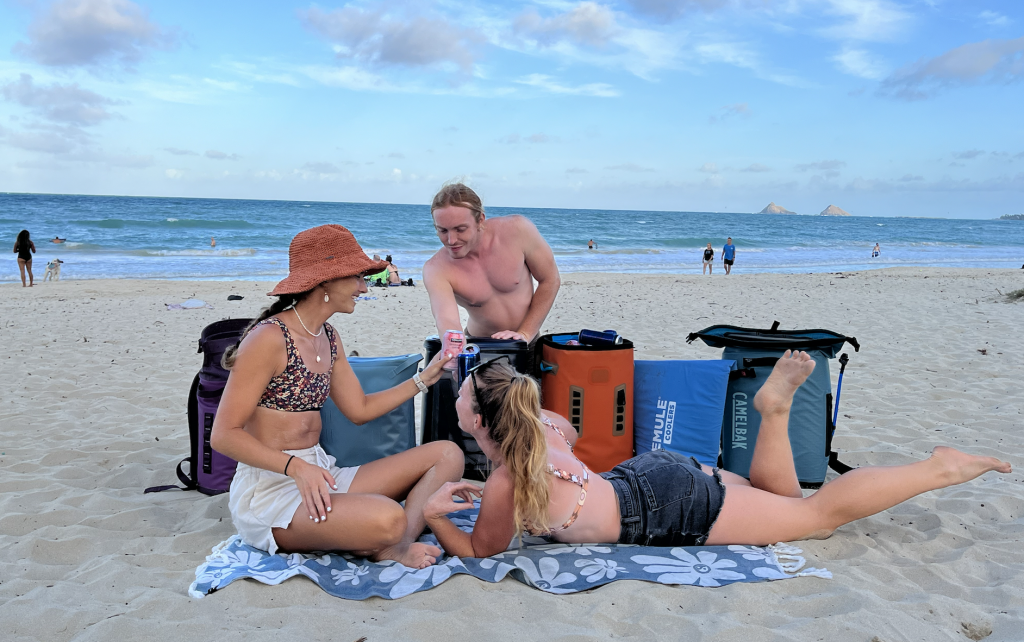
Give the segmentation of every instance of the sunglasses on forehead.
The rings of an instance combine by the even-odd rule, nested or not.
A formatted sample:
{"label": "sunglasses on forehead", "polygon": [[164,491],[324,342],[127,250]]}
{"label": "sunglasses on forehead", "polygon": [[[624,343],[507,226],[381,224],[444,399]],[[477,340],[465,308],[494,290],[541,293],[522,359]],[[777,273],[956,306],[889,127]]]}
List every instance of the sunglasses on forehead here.
{"label": "sunglasses on forehead", "polygon": [[486,426],[490,424],[476,377],[476,372],[481,372],[499,362],[503,361],[511,367],[513,366],[509,355],[502,355],[494,359],[479,364],[468,370],[467,373],[471,378],[474,391],[474,396],[482,417],[482,425]]}

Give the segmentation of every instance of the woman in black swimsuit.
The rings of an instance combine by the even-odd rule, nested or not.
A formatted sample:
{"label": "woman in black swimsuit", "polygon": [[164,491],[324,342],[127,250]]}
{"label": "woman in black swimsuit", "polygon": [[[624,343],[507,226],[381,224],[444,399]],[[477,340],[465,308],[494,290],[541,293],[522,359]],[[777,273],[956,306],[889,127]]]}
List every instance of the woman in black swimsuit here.
{"label": "woman in black swimsuit", "polygon": [[23,287],[26,287],[26,280],[25,275],[27,270],[29,279],[28,283],[28,287],[34,286],[34,277],[32,271],[32,254],[36,252],[36,248],[30,238],[29,230],[21,230],[13,247],[13,252],[18,254],[18,263]]}

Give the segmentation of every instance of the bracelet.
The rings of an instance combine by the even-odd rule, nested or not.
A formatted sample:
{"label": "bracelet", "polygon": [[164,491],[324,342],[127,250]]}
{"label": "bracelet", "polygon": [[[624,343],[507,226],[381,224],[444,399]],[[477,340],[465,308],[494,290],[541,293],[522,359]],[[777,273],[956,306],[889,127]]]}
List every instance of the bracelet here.
{"label": "bracelet", "polygon": [[295,457],[295,455],[291,455],[293,456],[290,456],[284,468],[283,474],[287,477],[287,471],[289,466],[291,462]]}
{"label": "bracelet", "polygon": [[418,372],[413,375],[412,379],[415,384],[420,392],[427,393],[428,389],[427,385],[423,382]]}

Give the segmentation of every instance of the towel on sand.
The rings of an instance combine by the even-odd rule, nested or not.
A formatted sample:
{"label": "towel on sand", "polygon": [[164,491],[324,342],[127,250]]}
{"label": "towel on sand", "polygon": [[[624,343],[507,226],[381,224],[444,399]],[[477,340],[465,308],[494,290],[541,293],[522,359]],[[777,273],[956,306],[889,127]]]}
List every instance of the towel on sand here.
{"label": "towel on sand", "polygon": [[[631,579],[666,584],[682,584],[713,587],[739,582],[756,582],[787,579],[801,576],[832,577],[826,569],[803,568],[805,561],[799,549],[783,544],[765,547],[735,546],[680,547],[676,548],[596,544],[561,544],[534,537],[524,537],[522,548],[516,539],[505,552],[486,558],[442,557],[436,565],[416,570],[391,561],[376,562],[341,554],[270,554],[247,545],[237,535],[217,546],[196,572],[196,579],[189,588],[189,596],[200,598],[221,589],[237,579],[250,578],[273,586],[300,574],[317,583],[326,592],[340,598],[361,600],[374,596],[392,600],[437,586],[455,574],[468,574],[488,582],[497,582],[508,576],[542,591],[555,594],[581,592],[616,580]],[[452,520],[463,530],[470,533],[479,511],[477,507],[451,514]],[[436,544],[434,536],[428,534],[419,540]]]}

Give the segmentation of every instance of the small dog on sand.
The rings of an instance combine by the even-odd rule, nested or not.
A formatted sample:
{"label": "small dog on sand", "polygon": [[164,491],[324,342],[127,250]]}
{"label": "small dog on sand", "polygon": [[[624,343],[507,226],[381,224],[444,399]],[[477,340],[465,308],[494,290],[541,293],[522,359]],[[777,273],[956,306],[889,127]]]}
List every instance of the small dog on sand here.
{"label": "small dog on sand", "polygon": [[54,281],[59,280],[63,261],[59,259],[55,259],[47,263],[43,281],[49,280]]}

